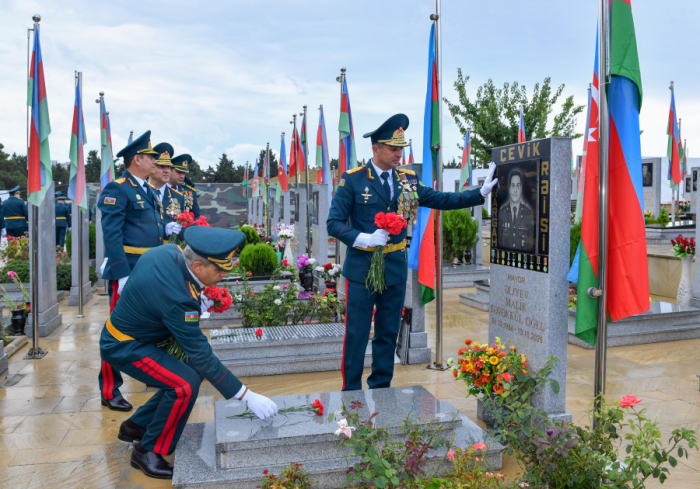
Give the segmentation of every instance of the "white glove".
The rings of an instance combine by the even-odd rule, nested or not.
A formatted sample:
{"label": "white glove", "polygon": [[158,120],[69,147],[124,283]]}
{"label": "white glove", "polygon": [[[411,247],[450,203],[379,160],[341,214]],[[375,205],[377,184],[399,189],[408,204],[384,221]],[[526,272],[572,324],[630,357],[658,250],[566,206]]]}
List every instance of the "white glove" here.
{"label": "white glove", "polygon": [[482,186],[480,190],[480,194],[485,198],[490,194],[494,187],[498,185],[498,179],[494,180],[493,178],[496,167],[496,165],[491,162],[490,167],[490,171],[487,178]]}
{"label": "white glove", "polygon": [[70,227],[68,227],[67,230],[67,232],[70,232],[72,228]]}
{"label": "white glove", "polygon": [[167,224],[166,225],[165,230],[166,236],[170,236],[172,233],[179,234],[182,229],[182,225],[176,222],[171,222]]}
{"label": "white glove", "polygon": [[125,285],[128,279],[128,276],[127,276],[119,279],[118,280],[118,294],[121,295]]}
{"label": "white glove", "polygon": [[378,229],[369,236],[369,247],[385,246],[388,241],[389,237],[389,232],[384,229]]}
{"label": "white glove", "polygon": [[108,259],[109,258],[105,257],[101,266],[99,270],[100,270],[100,276],[102,276],[106,267],[108,260]]}
{"label": "white glove", "polygon": [[248,390],[243,399],[247,403],[247,407],[260,419],[265,419],[273,417],[274,415],[278,414],[278,406],[267,397],[257,394],[250,390]]}
{"label": "white glove", "polygon": [[207,312],[207,310],[215,304],[215,301],[208,298],[203,295],[202,295],[200,300],[201,304],[201,313],[203,314]]}

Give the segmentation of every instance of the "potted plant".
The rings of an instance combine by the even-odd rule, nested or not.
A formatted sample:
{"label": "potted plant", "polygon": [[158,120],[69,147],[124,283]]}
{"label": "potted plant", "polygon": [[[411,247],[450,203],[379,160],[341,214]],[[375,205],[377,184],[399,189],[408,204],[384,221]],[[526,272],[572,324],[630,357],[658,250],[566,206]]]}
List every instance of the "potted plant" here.
{"label": "potted plant", "polygon": [[296,265],[299,271],[298,274],[300,283],[306,292],[311,292],[313,289],[313,274],[312,267],[315,263],[315,258],[309,258],[306,254],[302,254],[297,256],[297,263]]}
{"label": "potted plant", "polygon": [[25,330],[27,315],[31,311],[30,298],[28,292],[14,271],[11,270],[7,272],[8,278],[16,285],[18,286],[24,297],[25,301],[16,304],[11,300],[4,287],[0,285],[3,300],[7,306],[11,311],[11,323],[13,330],[15,336],[25,335]]}
{"label": "potted plant", "polygon": [[695,238],[685,238],[679,234],[679,236],[671,241],[674,249],[674,255],[681,258],[682,264],[682,274],[677,294],[677,305],[689,306],[694,292],[694,288],[692,272],[692,263],[695,253]]}
{"label": "potted plant", "polygon": [[466,209],[458,209],[444,212],[443,229],[443,256],[449,259],[451,264],[456,259],[461,260],[464,255],[469,252],[469,263],[471,260],[471,251],[479,239],[478,234],[478,223],[471,217],[471,213]]}
{"label": "potted plant", "polygon": [[330,293],[337,294],[337,285],[336,281],[340,275],[342,271],[342,265],[328,263],[324,265],[316,267],[315,271],[316,270],[325,281],[326,290]]}

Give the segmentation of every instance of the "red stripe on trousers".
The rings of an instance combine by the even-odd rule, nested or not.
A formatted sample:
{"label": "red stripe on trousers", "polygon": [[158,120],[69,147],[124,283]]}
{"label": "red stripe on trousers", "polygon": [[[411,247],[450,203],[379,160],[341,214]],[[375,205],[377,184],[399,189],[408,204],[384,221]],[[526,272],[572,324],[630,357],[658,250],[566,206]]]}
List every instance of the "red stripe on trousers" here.
{"label": "red stripe on trousers", "polygon": [[[134,363],[135,366],[149,375],[175,389],[178,397],[174,404],[162,433],[160,435],[157,440],[153,451],[162,455],[167,455],[167,449],[174,436],[174,432],[180,420],[183,416],[192,394],[191,388],[188,382],[163,367],[148,357],[144,357],[143,359]],[[183,400],[185,409],[182,409],[183,405]]]}
{"label": "red stripe on trousers", "polygon": [[344,367],[345,349],[347,333],[347,326],[348,310],[347,306],[349,291],[349,279],[346,278],[346,292],[345,290],[346,297],[345,302],[346,312],[344,324],[345,326],[345,331],[343,345],[343,351],[341,363],[341,373],[343,380],[343,385],[341,390],[345,389],[346,382],[345,378]]}
{"label": "red stripe on trousers", "polygon": [[110,315],[113,310],[120,296],[118,292],[118,281],[112,281],[112,288],[113,290],[112,297],[110,305]]}
{"label": "red stripe on trousers", "polygon": [[114,382],[113,373],[111,365],[104,361],[102,361],[103,392],[103,399],[113,399],[113,392]]}

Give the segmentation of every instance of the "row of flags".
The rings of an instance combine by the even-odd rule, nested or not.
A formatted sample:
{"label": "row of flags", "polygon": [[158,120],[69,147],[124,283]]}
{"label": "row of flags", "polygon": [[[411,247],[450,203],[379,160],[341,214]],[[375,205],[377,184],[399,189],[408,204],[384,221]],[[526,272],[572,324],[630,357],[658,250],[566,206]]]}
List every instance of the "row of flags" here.
{"label": "row of flags", "polygon": [[667,154],[669,162],[668,179],[672,188],[675,191],[687,173],[687,156],[683,147],[680,124],[677,115],[675,101],[675,91],[672,83],[671,88],[671,103],[669,113],[669,118],[667,128],[668,141]]}

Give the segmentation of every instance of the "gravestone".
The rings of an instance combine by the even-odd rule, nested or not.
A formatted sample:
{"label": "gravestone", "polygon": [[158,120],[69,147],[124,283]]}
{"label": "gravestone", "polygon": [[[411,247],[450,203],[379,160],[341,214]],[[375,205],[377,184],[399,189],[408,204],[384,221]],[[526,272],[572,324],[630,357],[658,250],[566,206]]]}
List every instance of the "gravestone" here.
{"label": "gravestone", "polygon": [[[421,385],[347,392],[331,392],[275,397],[271,398],[281,410],[289,408],[303,409],[318,400],[323,404],[325,413],[321,417],[310,411],[287,412],[266,420],[238,416],[246,411],[245,403],[234,399],[215,402],[214,407],[215,421],[206,423],[190,423],[186,425],[176,449],[172,485],[176,488],[232,487],[239,489],[253,489],[260,486],[264,470],[276,476],[292,462],[302,464],[316,489],[333,489],[345,486],[347,468],[360,461],[358,457],[350,457],[349,449],[335,433],[343,406],[357,411],[361,420],[365,422],[374,412],[373,422],[376,426],[387,430],[392,440],[405,440],[403,420],[409,417],[429,436],[433,434],[446,439],[451,446],[465,449],[476,443],[487,443],[487,448],[482,455],[490,470],[499,470],[502,466],[501,452],[503,447],[487,438],[486,433],[448,402],[437,399]],[[421,467],[426,473],[439,475],[449,469],[451,463],[446,455],[448,446],[429,451],[426,465]],[[329,413],[336,413],[333,420],[328,419]]]}
{"label": "gravestone", "polygon": [[[55,211],[55,205],[53,199],[45,198],[38,210],[38,241],[39,245],[38,256],[39,279],[38,290],[38,305],[33,303],[31,307],[37,307],[39,324],[38,329],[39,336],[43,337],[48,335],[63,323],[57,300],[56,279]],[[33,224],[33,206],[28,203],[30,258],[33,252],[32,238]],[[29,337],[33,337],[32,320],[32,314],[29,315],[25,332]],[[52,184],[46,195],[51,196],[55,191],[54,184]],[[32,268],[30,259],[30,278]]]}
{"label": "gravestone", "polygon": [[[697,308],[700,308],[700,259],[696,258],[694,261],[694,283],[693,296],[691,299],[690,306]],[[698,228],[700,224],[700,219],[696,218],[695,223],[695,234],[696,240],[700,238],[700,234],[698,234],[699,229]]]}
{"label": "gravestone", "polygon": [[684,179],[684,184],[682,189],[682,195],[684,200],[690,200],[692,193],[691,191],[692,187],[692,176],[690,175],[686,175]]}
{"label": "gravestone", "polygon": [[698,179],[698,172],[700,172],[700,167],[692,167],[691,170],[691,175],[692,179],[691,184],[691,191],[690,196],[691,204],[690,213],[697,213],[697,201]]}
{"label": "gravestone", "polygon": [[[72,247],[71,260],[71,287],[68,302],[68,306],[77,306],[79,302],[79,290],[82,290],[84,306],[92,297],[92,287],[89,277],[89,227],[88,212],[83,212],[81,217],[79,206],[74,203],[72,205],[73,219],[71,247]],[[79,277],[78,249],[79,241],[76,237],[80,239],[82,243],[83,271],[82,277]],[[82,228],[82,236],[78,236],[78,220],[82,218],[83,223]]]}
{"label": "gravestone", "polygon": [[103,288],[106,284],[100,272],[100,268],[105,258],[104,239],[103,230],[101,224],[102,213],[98,206],[96,206],[95,222],[96,232],[96,255],[95,266],[98,279],[96,285]]}
{"label": "gravestone", "polygon": [[404,299],[404,308],[411,308],[411,321],[407,336],[403,338],[403,331],[398,343],[398,355],[402,363],[413,364],[431,363],[431,349],[428,344],[428,334],[425,328],[425,309],[422,305],[421,298],[421,285],[418,281],[418,271],[409,268],[408,273],[407,284]]}
{"label": "gravestone", "polygon": [[482,229],[483,225],[482,221],[482,210],[484,206],[481,205],[473,207],[473,217],[476,221],[478,225],[477,231],[477,235],[478,239],[475,244],[474,248],[472,251],[472,264],[477,265],[483,265],[482,242]]}
{"label": "gravestone", "polygon": [[560,383],[560,392],[556,395],[549,386],[532,401],[552,418],[571,420],[571,415],[565,411],[566,388],[568,288],[571,176],[570,172],[571,142],[569,138],[550,138],[492,149],[499,186],[492,200],[491,223],[491,251],[489,335],[489,343],[495,343],[498,336],[505,345],[516,346],[519,352],[526,356],[529,370],[539,370],[550,355],[559,359],[551,378]]}
{"label": "gravestone", "polygon": [[650,211],[654,216],[658,216],[661,208],[661,158],[642,158],[642,175],[644,203],[644,210]]}
{"label": "gravestone", "polygon": [[312,241],[312,256],[316,259],[317,265],[322,265],[328,263],[328,236],[326,224],[329,210],[330,203],[328,195],[328,184],[311,184],[311,191],[312,215],[311,227],[313,240]]}
{"label": "gravestone", "polygon": [[252,225],[253,221],[254,211],[254,199],[247,199],[247,211],[246,220],[249,225]]}
{"label": "gravestone", "polygon": [[300,185],[294,190],[295,194],[295,213],[294,218],[295,222],[294,227],[294,249],[295,263],[296,261],[296,256],[302,254],[308,254],[307,245],[307,224],[308,220],[306,203],[307,201],[307,194],[305,185]]}
{"label": "gravestone", "polygon": [[277,223],[281,222],[288,225],[290,220],[289,217],[289,196],[290,191],[282,192],[282,194],[279,203],[273,196],[271,200],[272,205],[271,206],[273,211],[271,220],[273,228]]}

